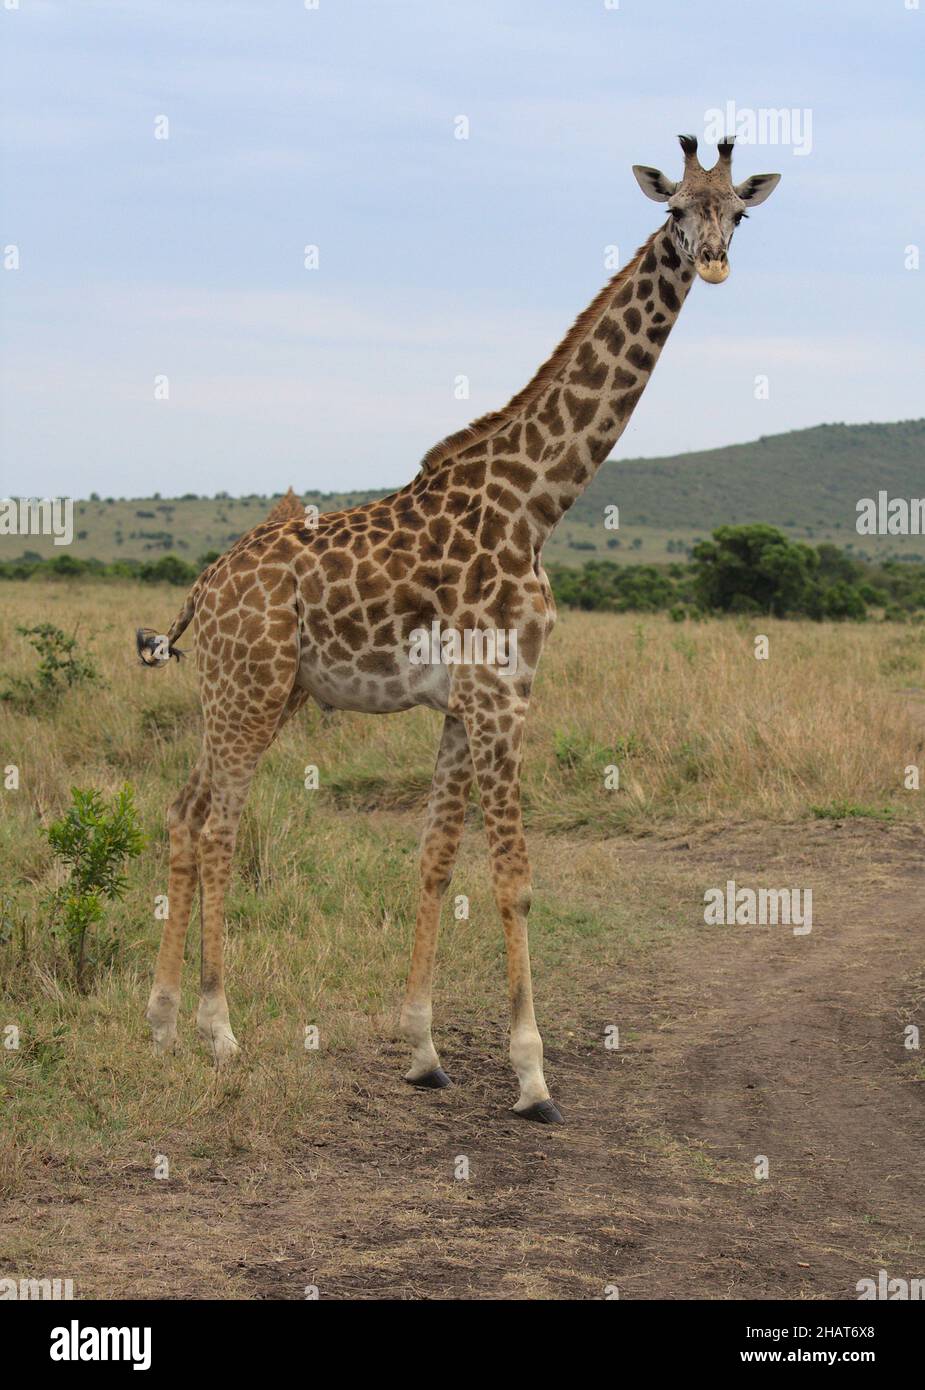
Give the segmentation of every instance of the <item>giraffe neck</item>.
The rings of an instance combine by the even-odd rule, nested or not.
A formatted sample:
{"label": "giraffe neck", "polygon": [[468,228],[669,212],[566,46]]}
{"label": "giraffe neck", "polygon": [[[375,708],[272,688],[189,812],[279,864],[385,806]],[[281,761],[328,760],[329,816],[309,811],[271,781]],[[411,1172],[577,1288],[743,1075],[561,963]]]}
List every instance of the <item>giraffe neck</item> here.
{"label": "giraffe neck", "polygon": [[[589,484],[622,435],[649,380],[692,284],[692,269],[679,257],[667,226],[653,235],[622,274],[616,277],[592,306],[584,332],[574,341],[562,369],[524,414],[520,450],[522,466],[537,473],[525,489],[524,511],[535,550],[540,548],[555,526]],[[489,474],[503,473],[503,462],[488,464]]]}
{"label": "giraffe neck", "polygon": [[425,457],[422,478],[449,488],[475,486],[483,496],[482,541],[508,530],[507,522],[514,521],[513,538],[536,552],[587,485],[621,436],[651,376],[660,353],[690,289],[693,271],[678,255],[667,223],[647,241],[634,258],[594,299],[547,362],[504,410],[487,416],[437,446]]}

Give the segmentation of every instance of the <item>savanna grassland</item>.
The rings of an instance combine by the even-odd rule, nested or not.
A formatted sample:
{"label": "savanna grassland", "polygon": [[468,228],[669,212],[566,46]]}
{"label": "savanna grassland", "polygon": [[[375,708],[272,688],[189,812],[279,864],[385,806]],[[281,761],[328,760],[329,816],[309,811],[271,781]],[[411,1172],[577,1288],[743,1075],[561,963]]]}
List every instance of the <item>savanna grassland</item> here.
{"label": "savanna grassland", "polygon": [[[380,718],[307,709],[287,726],[259,769],[241,827],[228,911],[228,994],[242,1057],[218,1074],[195,1038],[197,923],[191,928],[177,1053],[153,1058],[142,1018],[160,931],[153,904],[168,882],[164,810],[192,767],[200,730],[193,663],[143,671],[132,647],[137,624],[163,628],[180,605],[175,587],[30,581],[0,587],[0,659],[4,678],[34,671],[35,655],[15,626],[49,622],[76,636],[100,677],[29,711],[0,703],[0,767],[19,767],[19,789],[0,792],[2,1018],[19,1029],[19,1047],[2,1050],[0,1273],[73,1276],[79,1296],[298,1297],[314,1282],[325,1297],[598,1297],[613,1279],[631,1296],[840,1296],[882,1263],[903,1276],[923,1263],[920,1156],[923,1066],[903,1045],[903,1026],[922,1019],[922,793],[903,786],[909,765],[925,770],[925,631],[915,626],[563,613],[542,661],[525,750],[524,803],[534,874],[531,949],[548,1079],[569,1123],[554,1134],[510,1117],[515,1090],[506,1062],[503,943],[491,896],[476,801],[443,921],[435,1001],[435,1038],[455,1087],[425,1096],[400,1083],[406,1060],[395,1027],[414,921],[416,846],[441,721],[428,710]],[[132,784],[148,845],[91,941],[89,985],[78,992],[64,945],[49,930],[48,896],[62,879],[44,834],[78,785],[113,792]],[[813,885],[817,916],[812,936],[703,925],[703,892],[733,876],[741,882]],[[752,1157],[772,1154],[772,1181],[755,1182]],[[456,1155],[470,1157],[470,1181],[454,1181]],[[621,1049],[604,1050],[604,1030],[620,1025]],[[453,917],[455,893],[469,896],[468,920]],[[769,637],[769,660],[754,659],[755,634]],[[320,1029],[320,1049],[305,1050],[306,1026]],[[154,1178],[157,1155],[169,1159],[169,1179]],[[307,766],[318,766],[319,789],[304,787]]]}

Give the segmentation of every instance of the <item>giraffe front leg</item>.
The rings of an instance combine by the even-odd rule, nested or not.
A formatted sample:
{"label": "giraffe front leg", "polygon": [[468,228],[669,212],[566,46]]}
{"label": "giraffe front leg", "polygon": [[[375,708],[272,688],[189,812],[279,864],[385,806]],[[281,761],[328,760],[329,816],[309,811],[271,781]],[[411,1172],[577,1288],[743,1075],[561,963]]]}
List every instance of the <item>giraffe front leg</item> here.
{"label": "giraffe front leg", "polygon": [[519,1095],[513,1109],[521,1117],[545,1123],[562,1123],[562,1116],[550,1096],[543,1070],[543,1047],[534,1012],[527,923],[531,902],[531,880],[520,803],[520,764],[526,701],[512,698],[499,708],[476,705],[466,720],[489,846],[495,895],[505,934],[511,1024],[510,1058],[519,1083]]}
{"label": "giraffe front leg", "polygon": [[525,861],[525,877],[504,865],[496,875],[496,895],[505,932],[511,1019],[510,1058],[519,1082],[519,1097],[513,1108],[523,1118],[549,1123],[562,1123],[562,1116],[550,1096],[543,1069],[543,1045],[535,1017],[528,943],[527,918],[530,906],[529,868]]}
{"label": "giraffe front leg", "polygon": [[447,716],[444,724],[422,838],[420,860],[421,883],[412,959],[401,1016],[401,1029],[412,1050],[411,1067],[404,1079],[420,1087],[441,1088],[451,1083],[442,1068],[432,1038],[432,985],[441,903],[450,881],[462,832],[472,777],[472,767],[465,727],[460,720]]}

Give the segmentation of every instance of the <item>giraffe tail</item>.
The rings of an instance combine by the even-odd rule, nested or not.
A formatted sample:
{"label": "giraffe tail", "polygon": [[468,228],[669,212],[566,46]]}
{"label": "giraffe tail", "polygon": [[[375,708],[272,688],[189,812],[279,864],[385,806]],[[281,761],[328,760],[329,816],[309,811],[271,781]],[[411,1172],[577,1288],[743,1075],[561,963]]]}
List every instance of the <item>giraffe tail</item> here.
{"label": "giraffe tail", "polygon": [[[184,605],[166,634],[160,634],[149,628],[136,628],[136,647],[141,663],[147,667],[158,668],[168,665],[171,657],[179,661],[185,653],[173,645],[186,629],[194,616],[201,590],[225,558],[220,557],[204,570],[188,594]],[[288,493],[275,505],[264,524],[304,517],[306,511],[290,486]],[[237,542],[231,553],[237,548]]]}
{"label": "giraffe tail", "polygon": [[170,659],[174,658],[179,662],[184,652],[173,645],[188,626],[194,616],[198,594],[198,584],[188,595],[183,608],[177,616],[166,634],[160,634],[150,628],[137,628],[136,633],[136,647],[139,658],[144,666],[158,668],[168,664]]}

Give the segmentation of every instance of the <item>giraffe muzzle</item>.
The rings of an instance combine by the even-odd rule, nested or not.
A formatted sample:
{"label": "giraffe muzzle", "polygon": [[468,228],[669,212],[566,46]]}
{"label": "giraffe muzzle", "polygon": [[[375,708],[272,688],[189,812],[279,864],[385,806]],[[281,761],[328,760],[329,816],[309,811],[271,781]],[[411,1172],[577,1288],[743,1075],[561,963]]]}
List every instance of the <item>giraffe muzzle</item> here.
{"label": "giraffe muzzle", "polygon": [[713,251],[708,248],[702,248],[695,261],[695,268],[699,276],[708,283],[717,284],[724,282],[728,278],[730,271],[727,255],[725,251]]}

